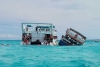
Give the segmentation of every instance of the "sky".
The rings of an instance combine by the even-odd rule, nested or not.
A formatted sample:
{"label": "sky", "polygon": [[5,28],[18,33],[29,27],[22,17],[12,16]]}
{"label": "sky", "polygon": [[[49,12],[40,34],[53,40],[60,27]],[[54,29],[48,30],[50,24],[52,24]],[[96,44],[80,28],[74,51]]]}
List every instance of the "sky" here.
{"label": "sky", "polygon": [[72,28],[83,34],[83,35],[87,37],[87,39],[100,39],[100,29],[99,31],[100,25],[100,0],[0,0],[0,40],[10,40],[8,39],[15,40],[21,40],[22,31],[21,28],[21,23],[25,22],[42,23],[50,23],[54,24],[57,30],[58,39],[60,39],[62,35],[65,35],[65,32],[67,28]]}

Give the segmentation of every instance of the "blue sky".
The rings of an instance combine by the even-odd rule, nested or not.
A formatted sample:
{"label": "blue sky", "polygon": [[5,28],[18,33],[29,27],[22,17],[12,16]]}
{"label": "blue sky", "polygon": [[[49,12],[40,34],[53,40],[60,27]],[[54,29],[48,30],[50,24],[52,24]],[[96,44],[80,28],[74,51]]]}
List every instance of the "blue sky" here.
{"label": "blue sky", "polygon": [[78,31],[87,37],[87,39],[100,39],[100,29],[99,31],[100,25],[100,0],[8,0],[0,0],[0,40],[5,39],[21,39],[21,23],[24,22],[34,22],[49,23],[53,23],[56,27],[58,33],[57,33],[59,40],[61,36],[63,34],[65,34],[65,30],[68,28],[72,28]]}

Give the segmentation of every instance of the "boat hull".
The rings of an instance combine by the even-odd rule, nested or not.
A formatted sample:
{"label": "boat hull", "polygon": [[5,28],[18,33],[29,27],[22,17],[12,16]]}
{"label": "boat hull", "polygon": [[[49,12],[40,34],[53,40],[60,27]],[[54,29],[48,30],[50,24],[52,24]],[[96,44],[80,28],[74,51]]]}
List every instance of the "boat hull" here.
{"label": "boat hull", "polygon": [[62,40],[60,40],[58,44],[60,45],[58,46],[68,46],[69,44]]}
{"label": "boat hull", "polygon": [[31,45],[41,45],[41,42],[31,42]]}

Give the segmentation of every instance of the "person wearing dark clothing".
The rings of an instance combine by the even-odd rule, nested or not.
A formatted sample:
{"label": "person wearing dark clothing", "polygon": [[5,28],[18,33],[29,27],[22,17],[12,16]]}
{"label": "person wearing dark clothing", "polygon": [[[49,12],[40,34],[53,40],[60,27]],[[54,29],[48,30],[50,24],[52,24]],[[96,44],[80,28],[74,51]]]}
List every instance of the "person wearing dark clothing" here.
{"label": "person wearing dark clothing", "polygon": [[36,32],[38,29],[38,27],[36,27]]}
{"label": "person wearing dark clothing", "polygon": [[76,38],[78,37],[78,34],[77,34],[73,37]]}

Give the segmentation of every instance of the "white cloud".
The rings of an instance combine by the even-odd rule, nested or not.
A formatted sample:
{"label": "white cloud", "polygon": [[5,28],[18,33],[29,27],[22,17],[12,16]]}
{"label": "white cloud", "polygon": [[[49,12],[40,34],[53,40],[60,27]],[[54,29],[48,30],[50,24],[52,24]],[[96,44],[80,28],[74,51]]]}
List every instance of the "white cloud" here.
{"label": "white cloud", "polygon": [[[86,5],[88,4],[84,1],[70,1],[66,0],[68,1],[64,0],[54,1],[50,0],[46,1],[48,0],[37,0],[39,1],[35,0],[31,1],[31,0],[28,1],[24,0],[18,1],[20,0],[16,1],[11,0],[6,2],[3,3],[3,5],[1,1],[1,11],[4,12],[0,15],[5,17],[2,18],[5,19],[12,21],[10,20],[14,21],[18,21],[22,20],[31,21],[46,22],[51,22],[55,23],[59,22],[59,24],[67,22],[68,22],[72,21],[70,22],[78,21],[79,24],[80,21],[89,20],[91,18],[95,17],[92,12],[92,11],[90,13],[90,10],[92,10],[93,9],[88,9],[86,8],[85,3]],[[95,10],[95,7],[94,8]]]}

